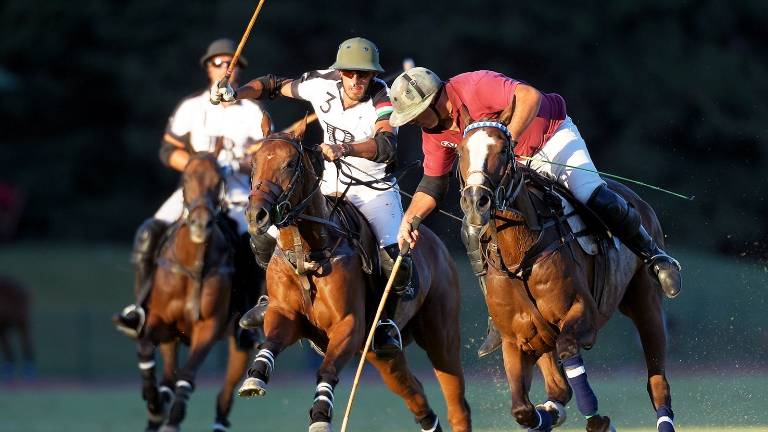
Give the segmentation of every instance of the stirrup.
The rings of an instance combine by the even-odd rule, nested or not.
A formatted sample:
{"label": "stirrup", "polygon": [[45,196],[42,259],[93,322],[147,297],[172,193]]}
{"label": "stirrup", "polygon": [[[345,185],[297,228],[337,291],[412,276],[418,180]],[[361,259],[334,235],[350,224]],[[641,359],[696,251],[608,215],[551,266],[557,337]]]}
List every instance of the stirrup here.
{"label": "stirrup", "polygon": [[[402,351],[402,338],[400,330],[394,321],[387,319],[378,322],[374,331],[374,337],[371,343],[371,350],[378,355],[382,355],[384,356],[391,355],[398,351]],[[376,347],[376,339],[375,335],[379,332],[379,327],[384,327],[389,326],[394,327],[395,331],[394,337],[386,328],[382,329],[390,338],[394,340],[394,343],[397,349],[396,350],[386,349],[386,350],[380,347]]]}
{"label": "stirrup", "polygon": [[[144,309],[140,306],[135,304],[132,304],[125,307],[120,314],[113,318],[113,322],[117,330],[134,339],[138,339],[145,323],[146,317]],[[129,327],[125,321],[126,316],[133,312],[138,316],[139,321],[136,328]]]}

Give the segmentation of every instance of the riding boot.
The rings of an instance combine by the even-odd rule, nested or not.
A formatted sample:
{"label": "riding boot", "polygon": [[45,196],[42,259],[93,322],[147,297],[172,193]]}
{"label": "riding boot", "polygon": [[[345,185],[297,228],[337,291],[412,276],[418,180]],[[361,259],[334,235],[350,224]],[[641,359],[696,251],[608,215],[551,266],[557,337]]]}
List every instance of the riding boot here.
{"label": "riding boot", "polygon": [[[379,357],[390,358],[402,350],[402,340],[400,332],[394,320],[398,304],[402,301],[411,300],[415,294],[412,283],[413,263],[410,255],[403,255],[391,288],[394,295],[389,296],[385,305],[385,316],[377,323],[373,343],[373,350]],[[394,243],[379,249],[379,255],[382,273],[388,280],[392,275],[393,268],[400,252],[398,244]]]}
{"label": "riding boot", "polygon": [[277,240],[267,233],[257,235],[251,234],[250,239],[250,246],[252,251],[259,266],[266,271],[277,243]]}
{"label": "riding boot", "polygon": [[138,228],[134,241],[131,259],[136,275],[136,285],[135,290],[137,297],[137,303],[126,306],[119,314],[114,315],[112,320],[117,329],[132,338],[137,338],[141,332],[146,318],[145,303],[148,298],[151,287],[151,279],[156,266],[155,260],[158,246],[169,225],[164,221],[150,217]]}
{"label": "riding boot", "polygon": [[644,261],[653,275],[657,277],[664,293],[669,298],[674,298],[679,294],[682,282],[680,263],[662,250],[643,226],[640,215],[625,199],[604,184],[599,187],[594,191],[587,204],[606,224],[613,235],[617,237],[632,251]]}
{"label": "riding boot", "polygon": [[[401,262],[391,288],[397,296],[412,295],[412,286],[413,264],[411,255],[407,254],[402,257]],[[400,252],[398,243],[394,243],[379,249],[379,255],[381,263],[381,267],[382,273],[388,281]]]}
{"label": "riding boot", "polygon": [[[486,296],[486,270],[482,255],[480,248],[480,232],[482,227],[473,226],[463,222],[462,224],[461,237],[463,243],[467,251],[467,255],[472,269],[477,278],[484,297]],[[502,342],[501,337],[490,316],[488,318],[486,339],[477,352],[479,358],[489,355],[500,347]]]}

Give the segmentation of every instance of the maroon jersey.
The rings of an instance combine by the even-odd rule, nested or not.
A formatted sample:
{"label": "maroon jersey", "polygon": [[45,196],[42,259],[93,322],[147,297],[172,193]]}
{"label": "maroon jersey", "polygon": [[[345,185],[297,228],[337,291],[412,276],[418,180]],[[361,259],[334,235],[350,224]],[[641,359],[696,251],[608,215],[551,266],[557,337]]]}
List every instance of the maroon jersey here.
{"label": "maroon jersey", "polygon": [[[497,72],[482,70],[458,75],[448,80],[445,85],[445,90],[452,105],[451,117],[461,118],[460,113],[463,105],[472,119],[497,119],[502,111],[510,105],[515,89],[520,82]],[[551,93],[543,94],[538,114],[518,139],[515,154],[523,156],[533,156],[555,132],[566,117],[566,107],[564,99],[558,94]],[[422,143],[424,155],[424,175],[440,176],[449,173],[456,158],[455,150],[462,138],[462,131],[437,131],[422,129]],[[468,126],[460,123],[461,130]]]}

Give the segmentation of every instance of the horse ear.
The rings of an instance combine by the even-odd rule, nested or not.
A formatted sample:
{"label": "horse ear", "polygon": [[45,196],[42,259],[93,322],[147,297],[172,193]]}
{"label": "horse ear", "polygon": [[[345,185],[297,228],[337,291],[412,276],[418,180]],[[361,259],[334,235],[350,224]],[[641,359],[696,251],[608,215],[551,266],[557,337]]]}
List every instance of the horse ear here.
{"label": "horse ear", "polygon": [[302,121],[297,122],[292,129],[291,133],[294,139],[298,141],[302,141],[307,128],[308,120],[308,111]]}

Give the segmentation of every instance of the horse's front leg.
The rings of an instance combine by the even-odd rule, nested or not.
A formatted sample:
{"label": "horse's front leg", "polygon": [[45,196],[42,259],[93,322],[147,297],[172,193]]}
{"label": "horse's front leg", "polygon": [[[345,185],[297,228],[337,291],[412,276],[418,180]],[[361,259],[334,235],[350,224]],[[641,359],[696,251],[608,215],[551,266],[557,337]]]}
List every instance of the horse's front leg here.
{"label": "horse's front leg", "polygon": [[566,421],[566,413],[565,406],[570,400],[572,396],[572,391],[564,374],[557,360],[555,351],[553,350],[541,356],[537,362],[537,364],[542,374],[545,386],[547,397],[547,401],[536,406],[537,410],[541,408],[549,412],[553,419],[553,428],[560,426]]}
{"label": "horse's front leg", "polygon": [[177,431],[186,414],[186,407],[190,396],[194,390],[196,373],[215,343],[222,324],[220,318],[216,317],[199,321],[194,324],[188,357],[184,365],[177,373],[177,380],[175,384],[174,399],[171,407],[167,424],[163,427],[163,432],[170,432]]}
{"label": "horse's front leg", "polygon": [[579,351],[586,340],[590,343],[594,340],[594,331],[593,320],[588,309],[581,303],[575,303],[561,323],[561,331],[556,342],[557,356],[563,366],[568,381],[573,391],[577,403],[577,407],[581,413],[587,420],[586,431],[591,432],[606,432],[614,430],[608,417],[599,415],[598,408],[598,400],[587,378],[586,368]]}
{"label": "horse's front leg", "polygon": [[550,431],[553,425],[553,419],[549,412],[543,408],[535,408],[529,398],[533,367],[537,360],[535,356],[523,352],[514,341],[504,340],[502,345],[504,365],[510,390],[512,402],[511,412],[518,424],[531,430],[540,431]]}
{"label": "horse's front leg", "polygon": [[262,396],[266,394],[267,385],[274,369],[276,357],[282,350],[296,342],[301,335],[301,320],[297,313],[281,307],[272,302],[265,313],[264,324],[265,341],[255,357],[252,365],[247,373],[247,377],[238,391],[238,395],[242,397]]}
{"label": "horse's front leg", "polygon": [[142,380],[142,399],[146,401],[148,412],[148,421],[146,431],[156,431],[162,425],[165,420],[165,407],[163,401],[162,395],[158,390],[155,372],[156,367],[155,354],[156,348],[153,342],[147,337],[145,332],[145,336],[137,344],[138,366]]}
{"label": "horse's front leg", "polygon": [[[357,318],[362,316],[362,306],[358,314],[350,313],[337,322],[332,328],[328,335],[329,339],[325,357],[317,372],[317,383],[315,391],[315,399],[310,412],[310,423],[309,432],[332,432],[331,424],[333,407],[333,391],[339,379],[338,374],[343,367],[363,345],[364,329],[363,322]],[[354,286],[348,289],[358,289]]]}

